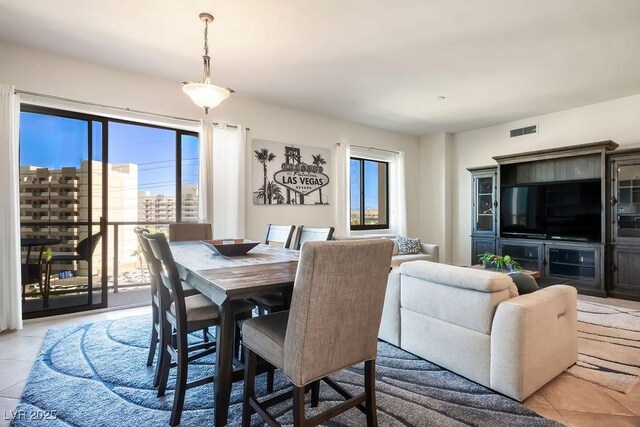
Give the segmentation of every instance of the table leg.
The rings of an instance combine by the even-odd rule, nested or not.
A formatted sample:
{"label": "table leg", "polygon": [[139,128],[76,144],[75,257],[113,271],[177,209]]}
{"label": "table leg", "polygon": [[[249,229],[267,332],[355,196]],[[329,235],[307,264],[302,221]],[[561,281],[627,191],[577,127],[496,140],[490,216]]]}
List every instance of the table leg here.
{"label": "table leg", "polygon": [[232,367],[234,340],[235,306],[234,301],[226,301],[220,307],[220,323],[218,327],[216,339],[217,340],[216,351],[216,367],[214,387],[215,426],[220,427],[227,425],[232,382]]}

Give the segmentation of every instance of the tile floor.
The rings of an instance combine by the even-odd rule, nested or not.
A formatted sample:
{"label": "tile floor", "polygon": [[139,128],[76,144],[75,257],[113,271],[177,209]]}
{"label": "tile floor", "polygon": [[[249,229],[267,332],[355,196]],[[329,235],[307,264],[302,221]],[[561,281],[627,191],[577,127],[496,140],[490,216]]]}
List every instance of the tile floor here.
{"label": "tile floor", "polygon": [[[558,421],[568,426],[605,426],[609,427],[622,426],[640,426],[640,382],[627,394],[619,393],[563,373],[523,402],[541,415]],[[0,427],[9,426],[10,413],[17,405],[34,361],[37,356],[43,339],[48,329],[52,327],[139,315],[150,313],[150,307],[138,307],[136,308],[72,316],[27,323],[21,331],[0,334]],[[611,299],[588,298],[580,296],[591,301],[617,305],[640,310],[640,302],[633,302]]]}

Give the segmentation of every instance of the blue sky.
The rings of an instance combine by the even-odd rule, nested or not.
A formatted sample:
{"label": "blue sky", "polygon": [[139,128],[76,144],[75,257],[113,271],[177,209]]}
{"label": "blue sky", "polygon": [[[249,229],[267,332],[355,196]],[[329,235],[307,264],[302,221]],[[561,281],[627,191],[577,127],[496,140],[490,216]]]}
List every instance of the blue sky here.
{"label": "blue sky", "polygon": [[[378,203],[377,190],[378,188],[378,170],[377,163],[373,162],[365,161],[365,208],[378,209]],[[351,160],[350,165],[351,189],[350,193],[351,203],[351,209],[359,210],[359,192],[360,180],[359,161],[355,160]]]}
{"label": "blue sky", "polygon": [[[121,123],[109,122],[109,163],[131,163],[138,164],[138,190],[149,191],[155,194],[175,195],[175,131]],[[79,167],[82,160],[88,159],[87,141],[89,125],[86,121],[33,113],[23,112],[21,116],[20,137],[20,164],[58,169],[64,166]],[[198,139],[193,136],[183,136],[182,145],[183,183],[198,184]],[[93,160],[101,160],[101,123],[94,123],[93,128],[94,139],[93,148]]]}

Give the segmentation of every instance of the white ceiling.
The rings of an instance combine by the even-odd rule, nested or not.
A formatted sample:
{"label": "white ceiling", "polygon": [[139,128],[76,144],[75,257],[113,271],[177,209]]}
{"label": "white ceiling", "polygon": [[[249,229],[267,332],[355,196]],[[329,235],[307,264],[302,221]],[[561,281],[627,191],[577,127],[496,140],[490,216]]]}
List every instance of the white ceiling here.
{"label": "white ceiling", "polygon": [[[197,80],[201,78],[202,26],[197,13],[208,10],[217,18],[210,31],[215,83],[234,88],[240,96],[417,135],[443,131],[457,132],[640,93],[640,0],[304,0],[102,0],[0,0],[0,39],[175,80]],[[440,95],[447,96],[443,102],[435,99]]]}

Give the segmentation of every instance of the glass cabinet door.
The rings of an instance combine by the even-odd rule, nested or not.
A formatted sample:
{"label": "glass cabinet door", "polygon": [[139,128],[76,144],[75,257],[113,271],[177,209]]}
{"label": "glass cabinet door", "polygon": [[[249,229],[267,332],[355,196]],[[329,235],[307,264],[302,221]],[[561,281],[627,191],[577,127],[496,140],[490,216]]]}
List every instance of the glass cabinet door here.
{"label": "glass cabinet door", "polygon": [[613,182],[614,198],[612,201],[615,216],[614,239],[625,238],[640,238],[640,159],[636,159],[635,162],[621,161],[614,165],[614,178]]}
{"label": "glass cabinet door", "polygon": [[474,177],[474,213],[473,234],[495,235],[495,172],[485,172],[483,173],[477,173]]}

